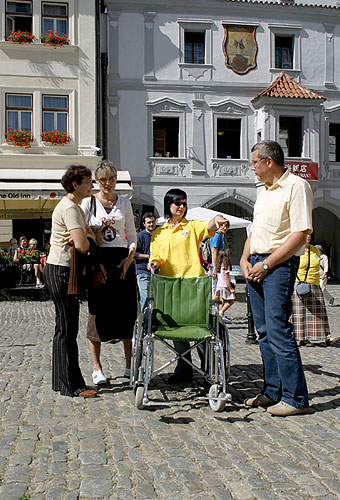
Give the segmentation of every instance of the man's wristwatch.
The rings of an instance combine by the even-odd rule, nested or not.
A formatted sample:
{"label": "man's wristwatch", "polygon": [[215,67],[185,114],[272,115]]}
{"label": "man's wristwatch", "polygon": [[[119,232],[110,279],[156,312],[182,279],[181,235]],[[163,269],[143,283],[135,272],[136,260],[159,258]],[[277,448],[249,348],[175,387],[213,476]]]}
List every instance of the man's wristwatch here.
{"label": "man's wristwatch", "polygon": [[262,261],[262,265],[264,270],[267,271],[271,270],[270,269],[268,265],[265,261]]}

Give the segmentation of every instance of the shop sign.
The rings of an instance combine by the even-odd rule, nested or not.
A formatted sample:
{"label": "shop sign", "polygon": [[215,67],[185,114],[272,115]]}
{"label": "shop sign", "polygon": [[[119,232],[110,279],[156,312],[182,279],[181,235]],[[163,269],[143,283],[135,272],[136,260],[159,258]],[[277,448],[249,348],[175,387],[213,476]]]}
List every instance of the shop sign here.
{"label": "shop sign", "polygon": [[318,163],[293,161],[295,162],[287,161],[289,162],[285,162],[285,166],[289,169],[290,172],[308,181],[318,181]]}
{"label": "shop sign", "polygon": [[0,201],[3,200],[37,200],[41,199],[48,200],[58,200],[62,198],[66,194],[58,191],[53,191],[49,192],[45,191],[26,191],[18,190],[8,191],[0,190]]}

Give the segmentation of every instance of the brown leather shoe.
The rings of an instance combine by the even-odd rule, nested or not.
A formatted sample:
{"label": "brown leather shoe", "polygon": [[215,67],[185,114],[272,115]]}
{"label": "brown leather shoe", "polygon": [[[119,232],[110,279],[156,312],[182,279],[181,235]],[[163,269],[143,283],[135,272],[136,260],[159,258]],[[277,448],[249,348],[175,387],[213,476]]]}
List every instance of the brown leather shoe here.
{"label": "brown leather shoe", "polygon": [[332,346],[339,342],[340,341],[340,337],[334,337],[336,338],[332,338],[326,339],[326,345],[328,346]]}
{"label": "brown leather shoe", "polygon": [[76,397],[90,398],[97,397],[97,393],[94,391],[87,389],[83,391],[76,395]]}

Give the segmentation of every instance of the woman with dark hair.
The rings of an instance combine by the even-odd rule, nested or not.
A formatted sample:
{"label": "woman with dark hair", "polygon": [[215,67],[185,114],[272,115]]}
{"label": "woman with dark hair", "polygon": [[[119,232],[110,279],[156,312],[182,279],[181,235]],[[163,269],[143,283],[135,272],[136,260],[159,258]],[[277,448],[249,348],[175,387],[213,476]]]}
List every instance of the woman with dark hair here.
{"label": "woman with dark hair", "polygon": [[76,296],[67,294],[69,281],[72,244],[80,254],[87,254],[90,246],[87,235],[85,216],[79,205],[84,198],[90,196],[93,187],[91,171],[87,167],[79,165],[71,165],[62,178],[61,183],[67,194],[58,204],[52,213],[52,227],[50,243],[50,250],[44,272],[44,278],[55,306],[56,315],[52,357],[52,387],[54,391],[59,391],[61,395],[87,398],[96,396],[96,392],[87,389],[86,385],[79,366],[77,341],[79,314],[79,301]]}
{"label": "woman with dark hair", "polygon": [[[199,252],[199,244],[205,239],[214,235],[216,230],[228,224],[228,221],[219,215],[208,221],[189,220],[184,219],[187,212],[187,195],[182,189],[171,189],[165,194],[164,201],[164,216],[167,220],[166,223],[155,231],[151,240],[149,268],[159,269],[159,274],[164,276],[189,278],[203,276],[205,273],[200,261]],[[170,382],[175,383],[192,379],[192,368],[184,361],[179,359],[174,375],[169,378]],[[175,341],[174,344],[176,351],[183,354],[189,347],[189,342]],[[190,354],[186,358],[191,359]]]}

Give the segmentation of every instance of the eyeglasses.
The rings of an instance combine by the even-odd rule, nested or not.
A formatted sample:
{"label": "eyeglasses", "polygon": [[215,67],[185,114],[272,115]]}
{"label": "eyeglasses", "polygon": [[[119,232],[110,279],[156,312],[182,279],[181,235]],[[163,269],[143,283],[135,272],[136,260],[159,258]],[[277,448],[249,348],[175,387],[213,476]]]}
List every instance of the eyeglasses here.
{"label": "eyeglasses", "polygon": [[110,183],[114,182],[117,178],[117,176],[112,176],[114,177],[104,178],[97,179],[101,184]]}
{"label": "eyeglasses", "polygon": [[252,166],[256,166],[256,165],[264,160],[267,160],[267,158],[263,158],[258,160],[252,161]]}
{"label": "eyeglasses", "polygon": [[176,201],[178,202],[173,202],[173,205],[174,203],[177,207],[184,206],[182,207],[187,207],[187,202],[185,201]]}

